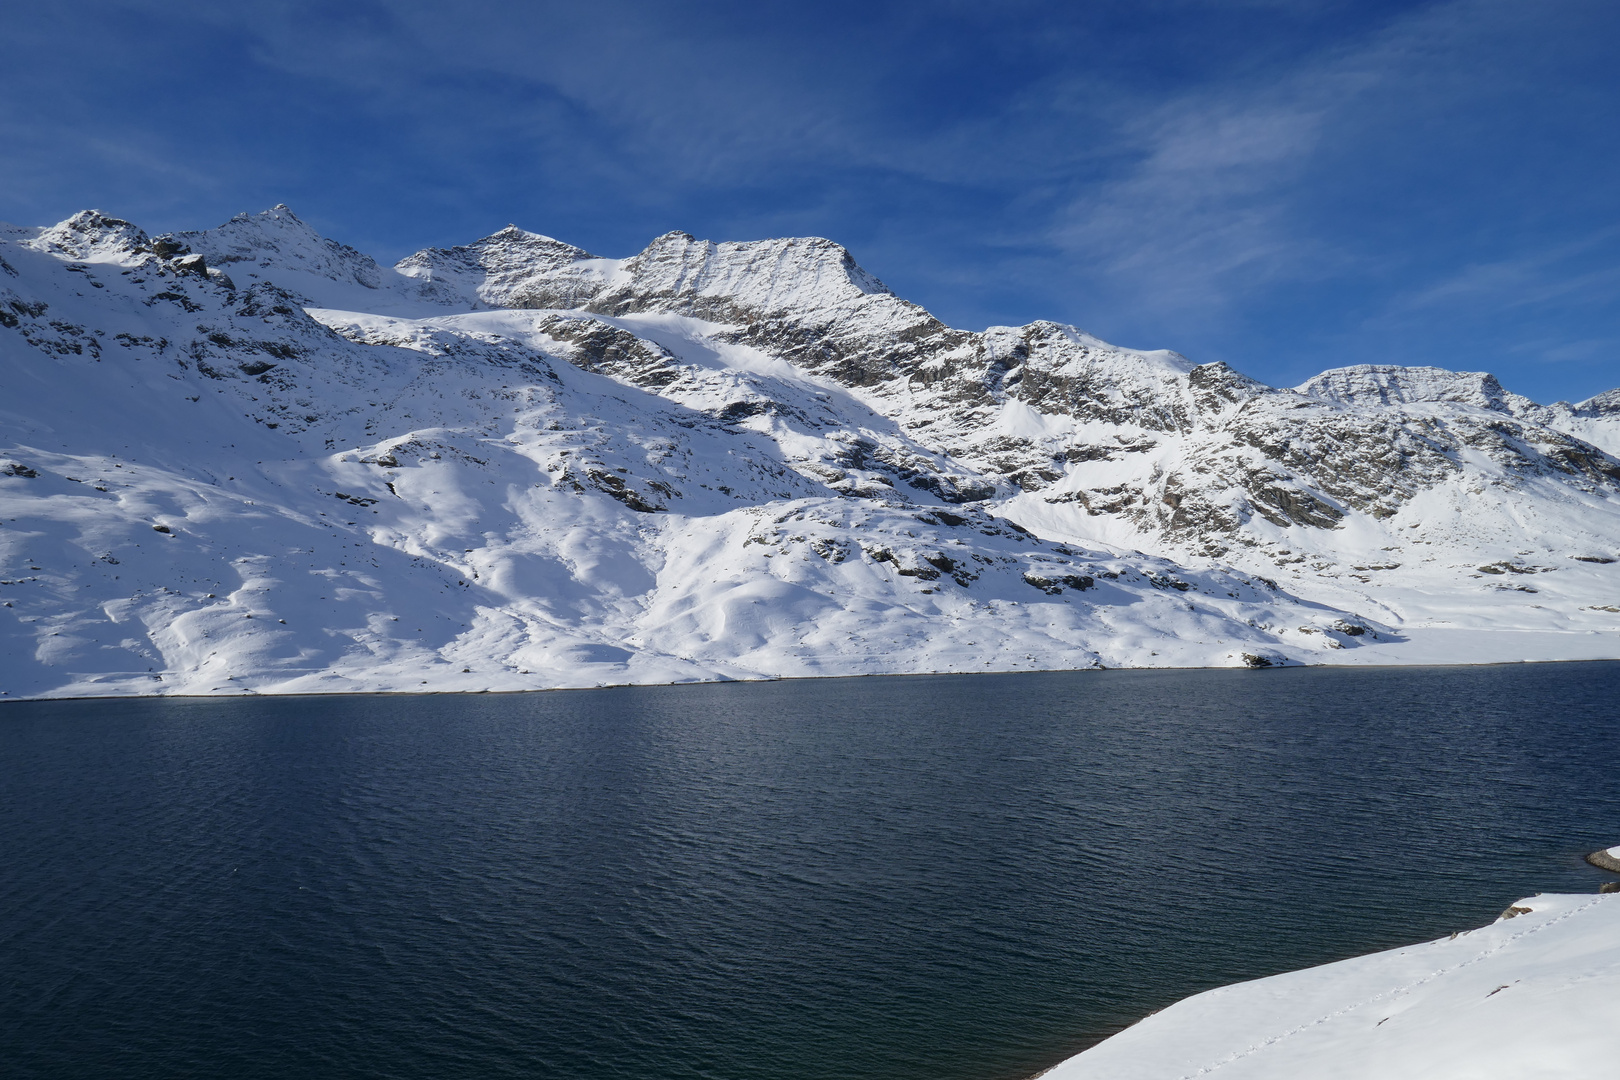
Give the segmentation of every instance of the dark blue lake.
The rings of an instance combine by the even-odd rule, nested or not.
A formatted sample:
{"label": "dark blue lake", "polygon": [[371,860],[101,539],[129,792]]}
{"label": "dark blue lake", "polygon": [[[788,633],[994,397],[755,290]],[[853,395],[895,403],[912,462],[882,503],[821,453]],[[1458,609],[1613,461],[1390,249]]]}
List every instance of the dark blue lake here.
{"label": "dark blue lake", "polygon": [[1521,894],[1595,890],[1603,875],[1580,862],[1584,851],[1620,842],[1620,663],[1459,669],[1106,672],[776,682],[516,695],[24,703],[0,706],[0,1058],[8,1077],[228,1077],[953,1078],[1023,1078],[1189,992],[1483,924]]}

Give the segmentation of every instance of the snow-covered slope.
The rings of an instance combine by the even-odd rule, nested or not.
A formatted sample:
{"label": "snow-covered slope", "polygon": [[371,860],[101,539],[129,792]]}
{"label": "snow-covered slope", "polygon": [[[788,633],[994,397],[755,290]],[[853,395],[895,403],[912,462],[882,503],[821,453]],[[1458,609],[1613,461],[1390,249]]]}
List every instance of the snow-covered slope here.
{"label": "snow-covered slope", "polygon": [[151,238],[134,225],[88,211],[49,229],[0,227],[0,647],[0,688],[6,695],[336,690],[497,689],[728,677],[1067,667],[1615,656],[1617,461],[1564,429],[1610,415],[1599,405],[1539,407],[1469,375],[1449,397],[1446,374],[1343,376],[1288,392],[1170,353],[1123,350],[1059,324],[958,332],[890,292],[837,245],[819,238],[716,245],[673,232],[630,259],[607,259],[515,227],[461,248],[423,251],[391,269],[319,235],[282,206],[208,230]]}
{"label": "snow-covered slope", "polygon": [[1601,1077],[1614,1072],[1614,1038],[1620,1027],[1620,895],[1548,895],[1523,899],[1507,910],[1513,914],[1489,926],[1418,945],[1217,989],[1183,1000],[1047,1072],[1045,1080],[1169,1080],[1212,1075],[1224,1080],[1448,1080],[1521,1080]]}
{"label": "snow-covered slope", "polygon": [[[567,294],[582,312],[601,313],[645,339],[654,320],[686,319],[685,338],[711,347],[740,346],[846,389],[916,442],[944,455],[969,477],[957,490],[977,499],[991,486],[996,511],[1058,542],[1146,550],[1199,568],[1229,566],[1283,580],[1289,590],[1341,607],[1371,612],[1403,628],[1405,643],[1360,654],[1388,660],[1617,656],[1616,579],[1620,465],[1603,447],[1620,448],[1620,397],[1544,407],[1504,390],[1492,376],[1419,368],[1359,368],[1327,373],[1298,390],[1272,389],[1218,364],[1198,366],[1173,353],[1118,349],[1070,327],[1044,322],[974,334],[950,329],[886,290],[841,248],[823,239],[711,245],[677,232],[603,273],[600,292]],[[544,282],[530,278],[527,296],[545,296]],[[507,247],[501,233],[480,244]]]}

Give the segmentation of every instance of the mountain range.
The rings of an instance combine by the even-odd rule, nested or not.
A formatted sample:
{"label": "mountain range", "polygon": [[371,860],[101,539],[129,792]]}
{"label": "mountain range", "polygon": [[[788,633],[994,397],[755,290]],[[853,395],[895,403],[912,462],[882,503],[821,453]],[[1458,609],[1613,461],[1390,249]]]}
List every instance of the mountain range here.
{"label": "mountain range", "polygon": [[960,331],[895,295],[838,244],[814,237],[720,244],[669,232],[629,259],[607,258],[513,226],[465,246],[422,250],[391,267],[317,233],[281,205],[207,230],[151,236],[134,224],[89,210],[51,227],[0,226],[0,691],[6,696],[500,690],[731,678],[1102,667],[1459,662],[1620,657],[1620,391],[1544,406],[1506,390],[1490,374],[1373,364],[1330,370],[1295,388],[1270,387],[1221,364],[1117,347],[1058,322]]}

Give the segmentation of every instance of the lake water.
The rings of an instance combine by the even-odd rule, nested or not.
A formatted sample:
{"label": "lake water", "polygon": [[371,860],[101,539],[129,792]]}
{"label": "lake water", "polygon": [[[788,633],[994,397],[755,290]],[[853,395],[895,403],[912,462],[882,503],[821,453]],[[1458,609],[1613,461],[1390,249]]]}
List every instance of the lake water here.
{"label": "lake water", "polygon": [[0,1058],[11,1077],[513,1077],[975,1080],[1024,1077],[1194,990],[1483,925],[1515,898],[1538,891],[1593,891],[1606,876],[1581,862],[1583,852],[1620,841],[1620,663],[1455,669],[1106,672],[862,679],[619,689],[522,695],[23,703],[0,706]]}

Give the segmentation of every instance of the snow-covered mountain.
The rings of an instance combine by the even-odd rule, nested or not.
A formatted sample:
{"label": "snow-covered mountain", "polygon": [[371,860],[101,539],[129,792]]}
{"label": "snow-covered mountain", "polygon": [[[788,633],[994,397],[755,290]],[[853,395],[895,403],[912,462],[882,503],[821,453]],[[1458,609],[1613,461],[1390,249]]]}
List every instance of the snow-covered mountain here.
{"label": "snow-covered mountain", "polygon": [[159,237],[93,211],[48,228],[0,227],[0,636],[0,690],[8,695],[510,689],[710,678],[1119,666],[1427,661],[1620,655],[1620,393],[1545,408],[1502,389],[1493,378],[1424,368],[1342,368],[1288,391],[1170,353],[1124,350],[1057,323],[961,332],[894,295],[838,245],[818,238],[713,244],[672,232],[629,259],[610,259],[513,227],[461,248],[425,250],[388,269],[277,208],[211,229]]}

